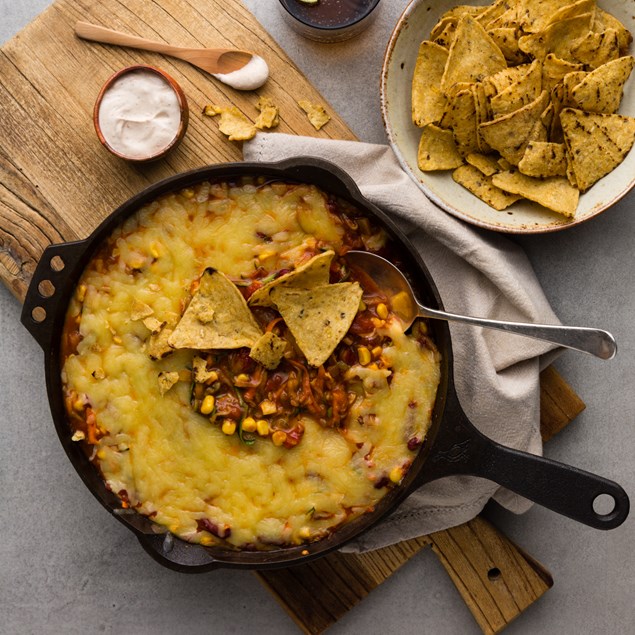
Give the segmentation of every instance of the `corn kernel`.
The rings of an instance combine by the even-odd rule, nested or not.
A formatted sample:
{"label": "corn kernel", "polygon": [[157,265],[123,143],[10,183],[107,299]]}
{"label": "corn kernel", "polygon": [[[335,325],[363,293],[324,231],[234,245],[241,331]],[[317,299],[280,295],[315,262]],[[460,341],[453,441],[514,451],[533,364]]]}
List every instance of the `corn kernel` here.
{"label": "corn kernel", "polygon": [[223,423],[221,429],[224,434],[230,436],[234,434],[236,430],[236,422],[230,419],[226,419]]}
{"label": "corn kernel", "polygon": [[396,466],[390,471],[389,476],[390,481],[394,483],[399,483],[401,480],[403,476],[403,470],[400,466]]}
{"label": "corn kernel", "polygon": [[359,309],[358,309],[360,312],[366,310],[367,306],[363,300],[361,299],[360,298]]}
{"label": "corn kernel", "polygon": [[368,348],[364,346],[360,346],[357,351],[358,355],[359,363],[365,367],[371,360],[371,354]]}
{"label": "corn kernel", "polygon": [[97,452],[97,456],[100,460],[104,460],[106,457],[106,451],[102,449],[101,449]]}
{"label": "corn kernel", "polygon": [[150,250],[150,253],[154,259],[158,259],[160,255],[160,252],[158,247],[156,243],[152,243]]}
{"label": "corn kernel", "polygon": [[305,556],[309,554],[309,551],[305,549],[303,551],[302,549],[301,555],[305,555]]}
{"label": "corn kernel", "polygon": [[71,438],[74,442],[80,441],[85,439],[85,434],[82,430],[79,430],[75,431]]}
{"label": "corn kernel", "polygon": [[78,397],[73,403],[73,407],[75,411],[81,412],[84,408],[84,400],[80,397]]}
{"label": "corn kernel", "polygon": [[257,428],[256,422],[253,417],[245,417],[242,422],[242,430],[245,432],[255,432]]}
{"label": "corn kernel", "polygon": [[200,543],[204,546],[208,546],[213,545],[215,541],[212,537],[208,536],[202,536],[200,539]]}
{"label": "corn kernel", "polygon": [[249,375],[245,373],[241,373],[237,375],[236,374],[235,380],[239,382],[248,382],[250,379]]}
{"label": "corn kernel", "polygon": [[200,410],[201,414],[206,415],[211,414],[214,408],[215,404],[215,399],[213,395],[205,396],[201,405]]}
{"label": "corn kernel", "polygon": [[378,370],[379,368],[377,364],[377,363],[374,362],[368,365],[368,367],[369,369],[374,370]]}
{"label": "corn kernel", "polygon": [[275,446],[281,446],[286,440],[287,435],[284,431],[278,430],[272,434],[272,441]]}
{"label": "corn kernel", "polygon": [[260,408],[263,415],[268,415],[275,414],[277,410],[275,403],[269,400],[263,400],[260,404]]}
{"label": "corn kernel", "polygon": [[310,528],[305,526],[301,527],[298,533],[299,537],[303,539],[306,539],[310,537],[311,533]]}
{"label": "corn kernel", "polygon": [[273,250],[265,250],[259,254],[258,258],[261,262],[276,255],[276,252]]}
{"label": "corn kernel", "polygon": [[181,192],[184,197],[190,199],[194,197],[194,190],[191,188],[186,188],[188,189],[183,189]]}
{"label": "corn kernel", "polygon": [[406,317],[411,315],[414,309],[411,298],[407,292],[401,291],[391,298],[391,303],[393,311],[402,316]]}
{"label": "corn kernel", "polygon": [[113,338],[113,342],[118,345],[122,344],[123,342],[122,338],[120,336],[116,335]]}
{"label": "corn kernel", "polygon": [[373,348],[371,352],[374,359],[378,359],[381,355],[383,351],[382,347],[381,346],[377,346]]}
{"label": "corn kernel", "polygon": [[388,316],[388,308],[385,303],[379,303],[376,308],[377,315],[382,319],[386,319]]}
{"label": "corn kernel", "polygon": [[256,422],[256,429],[259,435],[262,436],[267,436],[270,432],[269,426],[267,421],[262,419],[261,419]]}

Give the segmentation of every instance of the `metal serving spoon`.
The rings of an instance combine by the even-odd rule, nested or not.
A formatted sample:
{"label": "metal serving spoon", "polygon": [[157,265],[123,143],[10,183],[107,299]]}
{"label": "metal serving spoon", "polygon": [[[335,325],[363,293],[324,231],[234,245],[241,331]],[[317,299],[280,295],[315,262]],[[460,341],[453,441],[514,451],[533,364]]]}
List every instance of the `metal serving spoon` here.
{"label": "metal serving spoon", "polygon": [[178,47],[130,35],[85,22],[80,21],[75,24],[75,33],[80,38],[97,42],[122,46],[160,53],[183,60],[211,74],[227,74],[238,70],[246,65],[254,55],[250,52],[236,49],[219,48],[215,49],[203,48],[190,48]]}
{"label": "metal serving spoon", "polygon": [[590,328],[511,322],[459,315],[425,307],[418,302],[409,283],[402,273],[392,263],[380,256],[368,252],[350,251],[344,256],[349,264],[360,269],[376,282],[377,286],[391,298],[391,307],[402,321],[406,331],[417,317],[423,317],[453,321],[500,330],[545,341],[591,354],[602,359],[612,359],[617,351],[615,339],[608,331]]}

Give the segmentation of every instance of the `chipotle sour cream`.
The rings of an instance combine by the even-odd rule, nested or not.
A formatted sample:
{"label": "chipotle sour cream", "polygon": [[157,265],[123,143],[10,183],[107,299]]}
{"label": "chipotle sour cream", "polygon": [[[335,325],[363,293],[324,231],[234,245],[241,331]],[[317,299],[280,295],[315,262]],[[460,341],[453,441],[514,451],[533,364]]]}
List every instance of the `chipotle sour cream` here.
{"label": "chipotle sour cream", "polygon": [[111,151],[127,159],[142,161],[159,157],[172,146],[182,132],[183,118],[182,104],[185,100],[180,98],[174,86],[157,70],[145,67],[137,67],[114,76],[104,89],[98,102],[96,124],[102,140]]}

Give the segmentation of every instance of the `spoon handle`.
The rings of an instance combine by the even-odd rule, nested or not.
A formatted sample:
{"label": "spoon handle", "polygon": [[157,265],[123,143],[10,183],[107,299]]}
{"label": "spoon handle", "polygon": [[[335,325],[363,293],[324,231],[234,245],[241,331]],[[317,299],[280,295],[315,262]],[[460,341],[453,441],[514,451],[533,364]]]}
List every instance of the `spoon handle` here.
{"label": "spoon handle", "polygon": [[588,353],[605,360],[612,359],[618,350],[614,337],[607,331],[591,328],[512,322],[502,321],[454,314],[432,309],[419,305],[419,316],[458,322],[495,329],[549,342],[565,347]]}
{"label": "spoon handle", "polygon": [[85,22],[79,21],[75,24],[75,32],[78,37],[91,41],[122,46],[177,56],[182,49],[178,47],[171,46],[166,44],[127,34],[103,27]]}

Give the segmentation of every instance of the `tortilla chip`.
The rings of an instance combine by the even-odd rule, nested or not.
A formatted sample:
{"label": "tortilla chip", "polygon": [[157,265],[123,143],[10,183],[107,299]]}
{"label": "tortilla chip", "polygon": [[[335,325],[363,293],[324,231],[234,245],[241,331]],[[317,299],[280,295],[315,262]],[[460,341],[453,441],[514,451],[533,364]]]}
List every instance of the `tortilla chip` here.
{"label": "tortilla chip", "polygon": [[420,45],[412,80],[412,118],[415,125],[422,127],[430,123],[437,123],[441,118],[447,101],[445,96],[440,89],[440,85],[448,55],[448,51],[437,44],[429,41],[423,41]]}
{"label": "tortilla chip", "polygon": [[543,89],[550,91],[560,82],[561,82],[566,74],[573,72],[583,70],[582,64],[570,62],[559,58],[550,52],[543,61],[542,72],[542,83]]}
{"label": "tortilla chip", "polygon": [[274,306],[270,296],[271,291],[277,287],[309,289],[318,286],[328,284],[330,273],[330,265],[335,253],[331,249],[315,256],[292,271],[282,275],[265,284],[254,292],[249,298],[248,303],[251,306]]}
{"label": "tortilla chip", "polygon": [[261,335],[261,331],[238,288],[221,272],[208,267],[203,273],[199,281],[199,285],[183,315],[168,339],[168,344],[175,349],[187,348],[200,350],[221,349],[233,349],[252,346]]}
{"label": "tortilla chip", "polygon": [[583,14],[589,13],[594,14],[596,6],[596,0],[579,0],[562,6],[552,13],[546,26],[556,23],[560,21],[576,17]]}
{"label": "tortilla chip", "polygon": [[445,170],[457,167],[463,163],[462,157],[458,152],[454,138],[454,133],[450,130],[445,130],[437,126],[430,124],[423,128],[418,149],[418,166],[420,170],[425,171]]}
{"label": "tortilla chip", "polygon": [[571,50],[574,44],[589,32],[593,14],[587,13],[551,24],[541,31],[524,36],[519,39],[519,49],[536,59],[543,60],[549,52],[562,59],[573,62],[577,61],[572,55]]}
{"label": "tortilla chip", "polygon": [[142,320],[143,323],[149,331],[154,334],[159,332],[163,327],[166,323],[159,320],[155,317],[149,316]]}
{"label": "tortilla chip", "polygon": [[273,128],[279,126],[279,110],[270,97],[264,96],[261,95],[257,103],[257,107],[260,112],[255,123],[255,127],[261,130]]}
{"label": "tortilla chip", "polygon": [[625,83],[632,71],[635,64],[635,60],[631,55],[606,63],[586,75],[572,90],[568,101],[574,107],[588,112],[605,113],[611,114],[616,113],[619,108],[623,95],[623,88]]}
{"label": "tortilla chip", "polygon": [[155,361],[163,358],[175,350],[168,344],[168,340],[174,329],[179,319],[178,313],[169,313],[161,317],[164,318],[159,329],[155,331],[153,330],[151,335],[146,345],[149,357]]}
{"label": "tortilla chip", "polygon": [[483,124],[479,128],[480,133],[488,144],[512,164],[516,165],[521,160],[528,142],[534,137],[532,133],[537,122],[540,122],[540,117],[546,107],[548,100],[547,92],[543,90],[539,97],[525,106],[513,112]]}
{"label": "tortilla chip", "polygon": [[516,82],[511,85],[491,98],[490,104],[493,116],[496,117],[510,113],[534,101],[541,94],[542,88],[542,65],[537,59],[529,65],[526,73]]}
{"label": "tortilla chip", "polygon": [[571,55],[578,61],[593,69],[615,59],[620,57],[619,37],[616,29],[608,29],[600,33],[591,32],[576,42],[571,48]]}
{"label": "tortilla chip", "polygon": [[478,133],[480,124],[488,121],[491,117],[490,101],[487,96],[485,88],[481,82],[473,84],[471,89],[473,94],[475,114],[475,120],[477,135],[477,142],[479,152],[484,154],[489,153],[491,149],[482,136]]}
{"label": "tortilla chip", "polygon": [[276,287],[271,292],[272,298],[284,320],[310,365],[317,367],[325,362],[348,331],[359,308],[363,292],[358,282],[346,282],[307,289]]}
{"label": "tortilla chip", "polygon": [[256,133],[256,128],[236,106],[226,107],[222,107],[210,104],[205,106],[202,114],[212,117],[220,114],[219,127],[219,131],[228,137],[229,141],[241,141],[248,140],[254,137]]}
{"label": "tortilla chip", "polygon": [[491,4],[484,7],[482,11],[473,17],[481,25],[485,28],[487,28],[510,9],[508,0],[497,0]]}
{"label": "tortilla chip", "polygon": [[554,15],[563,8],[563,0],[518,0],[520,6],[519,11],[521,26],[524,32],[529,33],[536,33],[544,30],[552,21]]}
{"label": "tortilla chip", "polygon": [[274,370],[279,364],[283,356],[286,349],[287,343],[285,339],[280,337],[272,332],[268,331],[262,335],[252,347],[250,353],[250,357],[264,366],[267,370]]}
{"label": "tortilla chip", "polygon": [[492,96],[503,91],[509,87],[520,82],[525,75],[530,71],[531,64],[525,64],[504,69],[484,79],[482,83],[485,87],[487,93]]}
{"label": "tortilla chip", "polygon": [[518,166],[520,172],[526,175],[539,178],[555,176],[565,176],[567,164],[566,157],[566,150],[564,144],[539,141],[533,141],[528,143],[525,153]]}
{"label": "tortilla chip", "polygon": [[551,210],[570,218],[575,215],[579,198],[579,191],[570,185],[565,177],[552,177],[544,179],[538,179],[516,172],[503,172],[492,176],[492,183],[507,192],[516,194],[533,201]]}
{"label": "tortilla chip", "polygon": [[571,166],[577,184],[581,191],[585,191],[600,179],[618,166],[629,152],[635,141],[635,118],[614,114],[589,113],[567,107],[560,114],[563,132]]}
{"label": "tortilla chip", "polygon": [[163,372],[164,371],[158,373],[158,380],[160,393],[162,396],[174,386],[179,380],[179,374],[177,371]]}
{"label": "tortilla chip", "polygon": [[476,120],[476,107],[474,97],[474,93],[470,88],[459,91],[452,99],[449,103],[448,107],[440,123],[441,127],[450,128],[453,132],[457,150],[461,156],[466,156],[471,153],[479,151]]}
{"label": "tortilla chip", "polygon": [[481,25],[468,15],[464,15],[458,22],[456,36],[452,44],[441,83],[442,90],[447,93],[454,84],[461,82],[476,82],[507,67],[507,63],[499,48]]}
{"label": "tortilla chip", "polygon": [[502,211],[521,198],[520,196],[509,194],[494,185],[491,177],[485,175],[477,168],[472,165],[465,165],[456,169],[452,174],[453,180],[467,189],[490,206],[497,210]]}
{"label": "tortilla chip", "polygon": [[318,104],[313,104],[306,100],[301,100],[297,103],[307,115],[310,122],[315,129],[319,131],[321,128],[329,122],[331,118],[325,110],[323,106]]}
{"label": "tortilla chip", "polygon": [[507,29],[507,28],[516,30],[520,28],[520,23],[519,8],[517,4],[511,3],[503,3],[500,8],[509,7],[497,16],[485,21],[483,25],[488,31],[501,28]]}
{"label": "tortilla chip", "polygon": [[433,38],[431,37],[433,42],[447,51],[449,50],[456,36],[456,29],[457,27],[456,22],[451,22],[446,24],[444,29]]}
{"label": "tortilla chip", "polygon": [[593,31],[598,32],[602,32],[608,29],[614,29],[617,34],[620,55],[627,55],[630,46],[633,40],[633,36],[630,32],[616,17],[600,8],[596,7],[593,24]]}
{"label": "tortilla chip", "polygon": [[500,167],[496,158],[492,156],[488,156],[480,153],[471,153],[466,158],[467,163],[477,168],[480,172],[486,176],[490,176],[500,171]]}
{"label": "tortilla chip", "polygon": [[496,28],[488,28],[487,32],[497,46],[498,46],[507,62],[515,65],[520,64],[526,60],[526,55],[520,49],[518,45],[518,30],[513,27],[500,27]]}
{"label": "tortilla chip", "polygon": [[192,360],[193,381],[197,383],[211,383],[218,379],[218,373],[215,371],[211,371],[207,369],[207,361],[203,358],[195,355]]}
{"label": "tortilla chip", "polygon": [[131,313],[130,320],[135,321],[141,320],[150,316],[154,313],[154,310],[147,304],[136,299],[133,302],[131,309]]}

